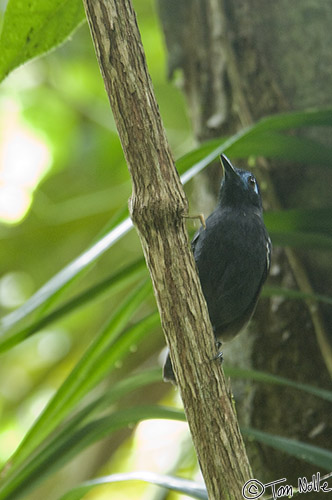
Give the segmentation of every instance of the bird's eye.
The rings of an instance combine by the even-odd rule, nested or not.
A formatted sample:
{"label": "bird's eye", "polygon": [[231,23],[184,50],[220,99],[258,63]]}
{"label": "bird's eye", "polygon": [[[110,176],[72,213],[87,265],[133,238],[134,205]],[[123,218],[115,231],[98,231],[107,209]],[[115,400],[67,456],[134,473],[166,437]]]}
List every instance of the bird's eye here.
{"label": "bird's eye", "polygon": [[256,181],[254,177],[252,176],[251,175],[248,179],[248,183],[254,188],[256,187]]}

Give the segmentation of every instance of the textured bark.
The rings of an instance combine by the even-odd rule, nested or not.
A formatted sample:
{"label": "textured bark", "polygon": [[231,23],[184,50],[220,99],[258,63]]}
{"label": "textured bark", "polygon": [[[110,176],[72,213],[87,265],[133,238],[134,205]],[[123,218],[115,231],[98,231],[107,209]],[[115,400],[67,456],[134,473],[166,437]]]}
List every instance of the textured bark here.
{"label": "textured bark", "polygon": [[[300,2],[255,0],[179,0],[167,11],[167,0],[158,0],[169,56],[169,74],[179,67],[183,73],[183,86],[196,135],[199,140],[230,134],[268,114],[295,109],[323,106],[330,101],[332,84],[332,57],[330,48],[332,43],[332,7],[330,2],[306,0]],[[331,368],[331,345],[328,341],[326,326],[332,322],[331,308],[322,308],[325,318],[316,304],[275,299],[261,301],[250,327],[251,335],[242,335],[225,348],[225,364],[231,360],[238,365],[252,367],[323,387],[331,387],[327,367]],[[329,404],[316,398],[307,396],[284,388],[258,386],[253,393],[233,386],[239,397],[237,406],[242,422],[266,431],[290,437],[330,449],[332,433]],[[327,171],[311,166],[282,165],[258,159],[255,172],[261,183],[265,205],[268,209],[308,207],[308,200],[312,201],[314,207],[331,204],[331,180],[327,180]],[[328,294],[332,287],[332,275],[330,261],[324,254],[313,253],[314,261],[307,253],[302,263],[297,254],[290,250],[274,249],[270,284],[311,290],[310,280],[314,282],[316,291]],[[248,449],[255,473],[264,481],[284,477],[296,484],[298,476],[315,474],[315,466],[311,466],[268,448],[251,443]],[[204,211],[205,183],[200,182],[196,192],[200,211]],[[215,191],[217,171],[209,169],[210,191]],[[320,132],[320,140],[324,140],[324,133]]]}
{"label": "textured bark", "polygon": [[132,179],[133,189],[130,205],[130,211],[138,232],[152,279],[163,328],[170,348],[171,356],[188,421],[203,473],[210,499],[240,499],[243,483],[250,477],[250,469],[237,423],[232,403],[219,363],[211,362],[215,349],[212,330],[181,214],[187,210],[187,202],[173,162],[153,92],[133,9],[130,0],[84,0],[87,15],[99,63]]}

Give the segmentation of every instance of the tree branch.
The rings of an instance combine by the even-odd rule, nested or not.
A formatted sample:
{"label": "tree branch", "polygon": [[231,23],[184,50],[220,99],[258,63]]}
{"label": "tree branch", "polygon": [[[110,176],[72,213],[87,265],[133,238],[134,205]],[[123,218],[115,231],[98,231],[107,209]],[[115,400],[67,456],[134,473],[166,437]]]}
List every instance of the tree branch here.
{"label": "tree branch", "polygon": [[210,499],[241,499],[242,486],[252,475],[235,415],[231,398],[219,363],[210,361],[215,354],[214,339],[205,301],[201,289],[182,216],[187,210],[187,201],[174,165],[155,98],[133,9],[130,0],[83,0],[87,15],[97,56],[131,176],[133,188],[130,204],[130,212],[138,232],[152,280],[163,327],[188,421]]}

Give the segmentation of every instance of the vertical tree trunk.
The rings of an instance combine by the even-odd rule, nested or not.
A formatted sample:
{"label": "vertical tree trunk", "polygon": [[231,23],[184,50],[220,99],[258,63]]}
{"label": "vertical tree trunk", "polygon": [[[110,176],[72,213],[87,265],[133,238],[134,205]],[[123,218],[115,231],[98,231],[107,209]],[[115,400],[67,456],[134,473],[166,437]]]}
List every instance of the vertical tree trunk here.
{"label": "vertical tree trunk", "polygon": [[[332,75],[332,30],[332,6],[330,2],[306,0],[300,2],[255,0],[176,0],[169,9],[169,0],[157,0],[169,54],[169,75],[179,68],[183,73],[183,87],[196,136],[199,141],[232,133],[266,115],[283,111],[323,106],[331,101]],[[316,307],[309,310],[305,303],[263,299],[260,303],[250,327],[250,333],[241,336],[229,345],[230,352],[225,352],[225,359],[241,366],[249,366],[319,386],[329,386],[329,374],[315,336],[326,333],[326,325],[332,323],[331,308],[322,309],[325,318]],[[275,387],[259,386],[246,397],[239,398],[237,406],[242,422],[263,430],[301,440],[327,448],[331,446],[332,431],[329,405],[313,397],[306,397],[305,403],[301,393]],[[266,207],[306,208],[311,200],[314,207],[330,203],[331,193],[331,179],[326,183],[326,170],[316,168],[314,163],[309,167],[258,161],[255,172],[269,187],[262,192]],[[308,276],[320,294],[332,290],[332,273],[328,259],[320,258],[321,263],[317,267],[317,255],[312,253],[314,262],[307,253],[301,260],[293,251],[274,248],[270,283],[291,287],[310,288]],[[276,451],[251,443],[249,450],[255,474],[265,481],[287,476],[289,482],[297,482],[297,477],[314,473],[316,468]],[[201,183],[196,195],[200,196],[199,209],[204,211],[204,194]],[[215,186],[215,172],[210,169],[210,190]]]}

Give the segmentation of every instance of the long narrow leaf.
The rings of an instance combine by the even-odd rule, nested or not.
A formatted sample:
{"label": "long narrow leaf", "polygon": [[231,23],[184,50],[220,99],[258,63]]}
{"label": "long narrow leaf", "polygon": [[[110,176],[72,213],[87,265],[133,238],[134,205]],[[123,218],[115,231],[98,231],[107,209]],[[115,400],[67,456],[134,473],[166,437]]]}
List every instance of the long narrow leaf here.
{"label": "long narrow leaf", "polygon": [[303,300],[310,299],[332,305],[332,297],[324,295],[313,293],[308,293],[297,290],[281,287],[264,286],[262,293],[262,296],[268,297],[273,296],[280,296],[288,299],[299,300]]}
{"label": "long narrow leaf", "polygon": [[238,378],[256,381],[265,383],[291,387],[296,389],[316,396],[328,401],[332,402],[332,392],[324,389],[318,388],[309,384],[305,384],[298,382],[282,377],[259,371],[253,370],[243,369],[235,367],[225,366],[224,368],[225,374],[234,378]]}
{"label": "long narrow leaf", "polygon": [[250,156],[262,156],[295,162],[297,163],[330,166],[332,154],[332,149],[310,139],[296,136],[283,134],[273,131],[256,133],[254,129],[249,129],[234,142],[232,142],[232,138],[221,138],[208,141],[194,151],[188,153],[177,161],[178,170],[183,173],[194,164],[205,160],[206,157],[212,153],[216,159],[218,155],[214,152],[219,151],[226,143],[225,153],[234,158],[247,158]]}
{"label": "long narrow leaf", "polygon": [[309,109],[301,111],[282,113],[264,118],[259,121],[255,127],[255,132],[265,131],[264,132],[272,130],[277,131],[297,128],[319,126],[332,126],[332,108],[327,108],[323,109]]}
{"label": "long narrow leaf", "polygon": [[92,444],[119,429],[133,425],[144,419],[172,419],[185,421],[185,416],[182,411],[171,408],[167,408],[156,406],[143,406],[116,412],[109,416],[98,419],[89,423],[70,435],[69,439],[64,444],[62,441],[56,442],[54,447],[51,451],[48,449],[34,455],[26,465],[18,470],[11,478],[3,483],[0,489],[0,500],[16,500],[26,495],[40,482],[47,476],[57,470],[72,458]]}
{"label": "long narrow leaf", "polygon": [[6,350],[55,321],[61,318],[95,299],[107,290],[118,289],[131,283],[146,273],[145,263],[143,259],[140,259],[113,274],[74,297],[50,313],[33,322],[28,326],[14,331],[10,330],[4,333],[0,338],[0,353]]}
{"label": "long narrow leaf", "polygon": [[332,149],[321,144],[321,143],[311,140],[306,137],[293,136],[270,131],[252,135],[245,136],[235,144],[229,148],[228,154],[238,158],[245,158],[251,155],[256,156],[264,156],[268,158],[275,158],[303,164],[323,165],[329,167],[331,162]]}
{"label": "long narrow leaf", "polygon": [[[294,128],[313,126],[332,126],[332,108],[321,110],[310,110],[299,112],[280,114],[264,118],[256,124],[246,128],[229,138],[223,140],[217,145],[211,149],[204,146],[205,152],[204,157],[199,160],[190,168],[183,173],[181,179],[184,184],[201,171],[209,164],[217,158],[221,153],[232,154],[232,148],[237,147],[237,155],[242,157],[239,144],[243,141],[247,144],[249,139],[257,140],[257,136],[272,131],[288,130]],[[182,163],[190,164],[191,155],[196,155],[199,148],[195,152],[189,153],[182,159],[177,162],[178,169],[182,173]],[[251,153],[247,149],[243,157]],[[255,145],[255,153],[257,156],[257,149]]]}
{"label": "long narrow leaf", "polygon": [[332,468],[332,452],[328,450],[298,441],[280,436],[270,434],[250,428],[241,428],[241,432],[246,436],[267,445],[312,464],[330,471]]}
{"label": "long narrow leaf", "polygon": [[[69,449],[73,434],[75,433],[86,424],[86,419],[99,410],[109,406],[125,395],[134,390],[161,379],[161,373],[160,369],[155,369],[137,374],[117,383],[111,388],[102,397],[95,399],[74,415],[58,430],[48,439],[23,461],[19,469],[21,471],[28,469],[33,456],[43,457],[44,462],[49,461],[54,454],[54,451],[62,448]],[[129,343],[138,341],[136,327],[130,329],[126,335]],[[16,469],[10,473],[6,479],[6,484],[9,485],[14,483],[19,472]],[[149,322],[153,318],[148,318],[140,322],[140,329],[149,329]],[[45,474],[47,474],[47,469],[45,466]]]}
{"label": "long narrow leaf", "polygon": [[306,231],[310,233],[317,232],[329,235],[332,235],[332,206],[325,208],[316,208],[303,210],[297,209],[280,211],[266,212],[264,216],[264,221],[269,228],[276,231]]}
{"label": "long narrow leaf", "polygon": [[302,248],[313,249],[332,250],[332,236],[327,235],[318,233],[312,233],[296,231],[288,231],[282,232],[270,230],[269,231],[272,241],[275,246],[290,247],[297,247]]}
{"label": "long narrow leaf", "polygon": [[70,281],[79,273],[98,259],[102,255],[117,241],[127,233],[132,227],[132,223],[130,219],[126,219],[73,261],[69,265],[64,268],[35,293],[23,306],[2,318],[0,322],[0,337],[11,327],[35,310],[44,303],[61,288],[65,286]]}
{"label": "long narrow leaf", "polygon": [[[105,356],[109,356],[109,351],[111,344],[118,336],[127,323],[129,319],[141,304],[149,291],[151,286],[149,282],[145,283],[132,291],[132,292],[119,307],[106,326],[96,338],[50,401],[22,442],[10,461],[11,469],[17,467],[57,426],[69,413],[75,404],[93,387],[103,378],[109,370],[110,365],[105,362]],[[112,359],[113,363],[116,361],[116,357]],[[110,359],[107,363],[111,363]]]}
{"label": "long narrow leaf", "polygon": [[151,484],[158,485],[165,488],[182,493],[193,498],[201,500],[208,500],[206,488],[201,484],[183,478],[142,471],[127,473],[117,474],[101,477],[85,482],[69,491],[69,492],[62,496],[60,500],[79,500],[89,491],[97,486],[118,482],[135,481],[143,481]]}
{"label": "long narrow leaf", "polygon": [[[147,385],[161,380],[161,368],[155,368],[134,375],[118,382],[110,388],[108,387],[106,393],[99,397],[94,399],[75,414],[61,426],[61,429],[56,431],[48,441],[48,442],[42,445],[43,450],[48,447],[52,449],[53,443],[61,441],[65,442],[72,433],[85,423],[88,418],[102,410],[109,407],[121,398],[131,392]],[[156,324],[152,315],[139,323],[139,330],[140,337],[145,339],[146,335],[142,333]],[[129,342],[139,342],[137,324],[125,334]]]}

